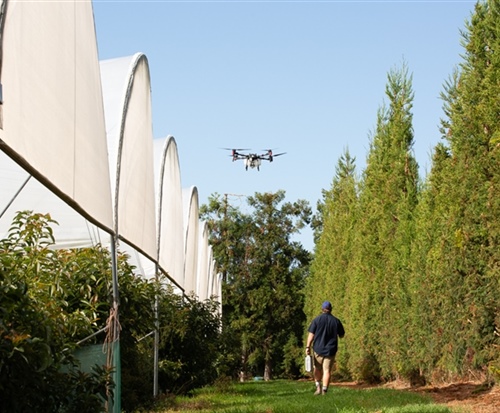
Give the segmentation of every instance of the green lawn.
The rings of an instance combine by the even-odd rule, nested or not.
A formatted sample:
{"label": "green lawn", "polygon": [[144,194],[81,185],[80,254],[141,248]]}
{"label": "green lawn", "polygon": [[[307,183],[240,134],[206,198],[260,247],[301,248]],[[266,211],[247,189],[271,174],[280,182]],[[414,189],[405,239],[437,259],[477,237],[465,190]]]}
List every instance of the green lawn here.
{"label": "green lawn", "polygon": [[196,391],[192,397],[180,397],[166,399],[159,403],[156,409],[149,412],[167,413],[172,412],[188,412],[253,413],[302,413],[306,412],[323,413],[452,413],[449,408],[434,404],[430,398],[411,392],[381,388],[371,389],[352,389],[332,386],[327,394],[322,396],[313,396],[314,389],[312,382],[303,382],[278,380],[269,382],[257,381],[242,383],[234,383],[221,386],[209,387]]}

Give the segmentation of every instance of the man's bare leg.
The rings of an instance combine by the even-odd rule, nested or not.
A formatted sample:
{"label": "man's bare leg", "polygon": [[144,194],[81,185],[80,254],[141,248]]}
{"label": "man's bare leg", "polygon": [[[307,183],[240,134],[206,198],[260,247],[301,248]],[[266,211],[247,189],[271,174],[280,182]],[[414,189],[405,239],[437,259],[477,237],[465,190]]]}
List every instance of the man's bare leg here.
{"label": "man's bare leg", "polygon": [[316,386],[316,390],[315,395],[322,394],[322,386],[323,374],[323,370],[315,366],[314,371],[314,377]]}
{"label": "man's bare leg", "polygon": [[323,394],[327,392],[329,385],[331,377],[331,372],[335,361],[334,357],[326,357],[323,359],[322,372],[322,392]]}
{"label": "man's bare leg", "polygon": [[324,368],[323,370],[322,379],[323,393],[325,393],[328,389],[330,381],[331,375],[330,371],[329,370]]}

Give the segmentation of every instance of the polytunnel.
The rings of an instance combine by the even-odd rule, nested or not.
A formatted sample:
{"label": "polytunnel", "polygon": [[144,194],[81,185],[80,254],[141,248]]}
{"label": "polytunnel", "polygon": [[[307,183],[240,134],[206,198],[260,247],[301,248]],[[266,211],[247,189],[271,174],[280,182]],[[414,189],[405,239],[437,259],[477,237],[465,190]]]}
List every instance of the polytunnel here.
{"label": "polytunnel", "polygon": [[[187,188],[183,197],[176,140],[172,137],[152,139],[151,85],[148,61],[143,53],[99,62],[91,1],[29,2],[2,0],[0,7],[0,236],[5,237],[16,211],[27,210],[48,214],[60,224],[53,228],[57,248],[83,248],[100,244],[110,249],[114,259],[116,243],[138,263],[143,275],[151,277],[160,269],[184,292],[194,291],[200,299],[205,299],[218,287],[214,277],[214,265],[210,251],[206,224],[199,230],[198,213],[198,195],[196,187]],[[111,327],[116,386],[113,411],[120,412],[120,364],[119,333]],[[113,266],[113,303],[110,313],[118,311],[118,288],[115,259]]]}
{"label": "polytunnel", "polygon": [[185,290],[184,257],[184,248],[182,198],[181,180],[177,144],[173,135],[168,137],[154,140],[155,168],[155,182],[157,206],[158,237],[157,242],[159,268],[169,275],[180,289]]}
{"label": "polytunnel", "polygon": [[[94,241],[85,236],[87,224],[95,225],[113,236],[113,213],[100,75],[91,2],[25,2],[1,1],[1,65],[0,148],[5,156],[1,157],[2,200],[6,200],[1,217],[3,235],[16,211],[28,209],[49,214],[60,223],[61,232],[54,228],[55,236],[71,247],[87,246]],[[112,344],[108,347],[115,365],[119,352],[117,331],[111,324],[108,331]],[[120,387],[120,371],[115,368],[114,377],[116,388]],[[112,409],[120,410],[120,397],[114,397]],[[116,294],[114,298],[110,311],[117,308]]]}
{"label": "polytunnel", "polygon": [[157,262],[155,199],[153,161],[153,144],[149,66],[145,54],[138,53],[132,56],[102,61],[100,64],[107,135],[110,171],[113,201],[114,229],[119,238],[139,251],[153,261]]}
{"label": "polytunnel", "polygon": [[208,227],[207,223],[202,221],[199,233],[198,242],[199,243],[198,250],[197,276],[196,293],[200,300],[204,300],[207,299],[208,293],[208,283],[210,267],[209,264],[209,260],[210,252],[208,242]]}
{"label": "polytunnel", "polygon": [[[22,168],[91,222],[110,232],[113,227],[109,173],[101,87],[92,9],[90,2],[1,2],[4,10],[1,44],[2,50],[1,72],[2,98],[1,113],[0,148]],[[1,177],[10,180],[11,175]]]}
{"label": "polytunnel", "polygon": [[[213,251],[212,247],[209,247],[209,256],[208,261],[209,268],[208,281],[208,285],[207,298],[212,298],[210,297],[215,296],[220,299],[222,292],[221,288],[222,288],[221,282],[222,274],[216,272],[216,268],[215,261],[213,257]],[[220,309],[221,311],[221,306]]]}
{"label": "polytunnel", "polygon": [[185,291],[187,294],[196,293],[197,270],[199,243],[199,205],[198,192],[196,186],[192,186],[189,188],[183,188],[183,195],[184,217],[185,257],[184,269],[185,277]]}

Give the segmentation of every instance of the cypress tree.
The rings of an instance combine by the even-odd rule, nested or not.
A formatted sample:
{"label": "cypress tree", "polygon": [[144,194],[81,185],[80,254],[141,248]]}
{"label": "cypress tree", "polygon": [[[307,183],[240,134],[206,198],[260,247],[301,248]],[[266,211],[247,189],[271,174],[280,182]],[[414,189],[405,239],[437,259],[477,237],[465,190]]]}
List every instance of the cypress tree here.
{"label": "cypress tree", "polygon": [[410,312],[409,335],[408,340],[410,344],[409,361],[413,369],[413,375],[409,378],[416,383],[431,381],[437,360],[439,360],[448,340],[448,317],[449,309],[453,307],[451,289],[447,277],[443,277],[439,269],[442,264],[439,252],[441,234],[446,230],[448,211],[451,203],[445,198],[441,198],[442,193],[441,187],[448,179],[450,156],[449,152],[443,144],[438,144],[434,150],[432,161],[432,168],[422,189],[415,215],[415,238],[412,244],[411,260],[412,274],[409,284],[411,308]]}
{"label": "cypress tree", "polygon": [[[323,202],[320,208],[322,225],[322,230],[318,238],[315,249],[315,258],[311,266],[310,275],[307,280],[307,286],[305,295],[306,305],[306,311],[309,323],[318,313],[324,300],[333,301],[333,311],[342,321],[348,331],[350,326],[349,315],[349,278],[352,255],[352,240],[356,218],[357,200],[357,178],[355,174],[355,160],[346,149],[336,165],[336,173],[330,189],[323,191]],[[347,347],[340,352],[337,360],[338,370],[348,377],[347,362],[349,351]],[[344,339],[340,345],[345,346]]]}
{"label": "cypress tree", "polygon": [[353,310],[356,324],[356,345],[353,349],[351,369],[359,372],[360,378],[367,380],[388,379],[407,374],[411,367],[407,365],[409,346],[407,339],[409,296],[407,288],[410,260],[410,247],[413,236],[413,212],[417,202],[418,166],[411,152],[413,144],[413,134],[411,109],[413,100],[412,81],[405,63],[401,69],[389,71],[386,92],[390,105],[379,110],[376,131],[372,141],[361,186],[359,219],[356,231],[356,248],[355,267],[353,277],[355,295],[351,299],[357,303]]}
{"label": "cypress tree", "polygon": [[[499,254],[498,250],[499,232],[499,157],[500,129],[498,124],[500,109],[500,2],[496,0],[476,4],[475,11],[462,34],[462,43],[465,49],[464,60],[454,81],[448,83],[442,95],[446,117],[442,122],[442,132],[450,154],[450,160],[443,165],[448,169],[439,188],[439,200],[447,205],[435,211],[434,216],[443,224],[435,248],[436,259],[430,272],[434,273],[435,291],[445,294],[439,303],[435,303],[440,310],[437,332],[441,337],[442,352],[436,358],[436,369],[440,369],[446,374],[462,374],[496,361],[497,356],[495,350],[499,343],[499,274],[498,270]],[[446,216],[439,218],[435,215],[444,211]]]}

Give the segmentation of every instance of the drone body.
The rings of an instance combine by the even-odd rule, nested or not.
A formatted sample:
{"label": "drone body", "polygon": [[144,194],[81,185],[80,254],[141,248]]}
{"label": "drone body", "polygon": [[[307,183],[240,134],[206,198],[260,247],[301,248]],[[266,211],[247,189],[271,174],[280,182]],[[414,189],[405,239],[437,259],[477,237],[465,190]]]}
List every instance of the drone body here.
{"label": "drone body", "polygon": [[240,160],[244,160],[245,170],[248,170],[249,166],[252,169],[256,168],[259,171],[263,160],[273,162],[274,157],[279,156],[286,153],[273,154],[271,149],[264,150],[267,151],[263,154],[251,153],[243,153],[239,151],[245,151],[248,149],[235,149],[223,148],[231,151],[232,161]]}

